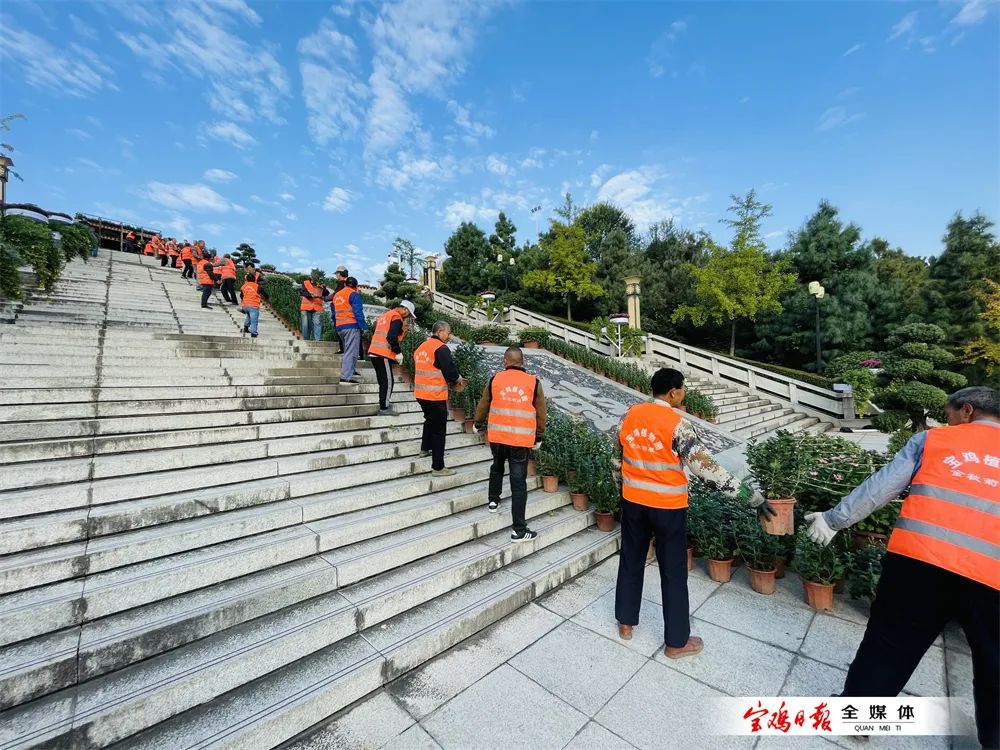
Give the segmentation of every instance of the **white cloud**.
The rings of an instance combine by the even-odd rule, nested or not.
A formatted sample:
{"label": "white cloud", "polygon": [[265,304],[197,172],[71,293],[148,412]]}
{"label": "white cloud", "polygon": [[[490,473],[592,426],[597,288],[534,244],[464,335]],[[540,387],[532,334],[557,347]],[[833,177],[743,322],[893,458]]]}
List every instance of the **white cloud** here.
{"label": "white cloud", "polygon": [[[81,97],[97,93],[103,90],[117,90],[117,86],[111,81],[112,71],[94,52],[75,43],[65,46],[53,47],[48,41],[29,32],[16,28],[6,16],[3,20],[3,32],[0,36],[0,60],[6,60],[12,68],[19,68],[25,81],[33,87],[47,89],[77,97]],[[5,75],[12,75],[11,71],[5,71]]]}
{"label": "white cloud", "polygon": [[976,25],[985,19],[988,13],[989,7],[996,4],[996,0],[966,0],[957,14],[951,20],[951,24],[959,26],[969,26]]}
{"label": "white cloud", "polygon": [[849,48],[844,52],[842,56],[846,57],[851,55],[862,49],[864,45],[861,43],[856,43]]}
{"label": "white cloud", "polygon": [[604,178],[613,168],[611,164],[601,164],[592,172],[590,179],[590,183],[592,187],[598,187],[603,182]]}
{"label": "white cloud", "polygon": [[356,245],[352,243],[344,244],[344,248],[352,255],[360,254],[360,248]]}
{"label": "white cloud", "polygon": [[609,178],[600,188],[597,194],[597,201],[607,201],[619,207],[628,213],[639,228],[644,228],[658,221],[679,217],[682,209],[688,204],[702,200],[701,196],[680,201],[672,198],[664,191],[656,186],[667,176],[658,168],[651,165],[637,169],[622,172]]}
{"label": "white cloud", "polygon": [[284,192],[279,195],[279,197],[282,201],[289,202],[295,200],[295,197],[292,193]]}
{"label": "white cloud", "polygon": [[81,141],[86,141],[91,139],[91,135],[88,132],[78,128],[69,128],[65,130],[66,134],[70,135],[77,139]]}
{"label": "white cloud", "polygon": [[464,107],[454,100],[449,100],[447,104],[448,111],[453,115],[455,123],[463,130],[472,141],[481,137],[492,138],[495,134],[494,129],[485,124],[473,121],[469,109]]}
{"label": "white cloud", "polygon": [[595,129],[591,131],[589,138],[590,143],[596,143],[599,138],[599,131]]}
{"label": "white cloud", "polygon": [[189,209],[206,211],[225,212],[232,208],[231,204],[222,196],[210,187],[197,183],[189,184],[155,182],[149,182],[146,188],[146,196],[154,202],[171,209]]}
{"label": "white cloud", "polygon": [[203,179],[214,182],[227,183],[237,179],[238,175],[230,171],[216,168],[212,168],[205,171],[203,175]]}
{"label": "white cloud", "polygon": [[216,140],[225,141],[239,149],[244,149],[257,144],[257,140],[248,132],[234,122],[216,122],[206,127],[205,131],[208,136]]}
{"label": "white cloud", "polygon": [[352,196],[351,192],[341,187],[334,187],[325,198],[323,206],[324,211],[335,213],[344,213],[350,209]]}
{"label": "white cloud", "polygon": [[653,43],[647,58],[647,64],[651,75],[656,78],[662,77],[666,72],[666,61],[672,57],[672,49],[677,40],[687,31],[687,23],[681,19],[671,23],[668,29],[659,36]]}
{"label": "white cloud", "polygon": [[829,108],[821,115],[817,130],[822,131],[826,131],[858,121],[864,118],[865,113],[849,113],[845,106],[835,106]]}
{"label": "white cloud", "polygon": [[918,11],[912,11],[903,16],[897,23],[892,26],[890,34],[886,41],[892,41],[904,36],[907,41],[911,41],[915,33]]}
{"label": "white cloud", "polygon": [[522,169],[535,168],[540,168],[544,165],[541,162],[532,157],[528,157],[520,162],[520,166]]}
{"label": "white cloud", "polygon": [[384,162],[379,166],[376,175],[376,183],[383,188],[392,188],[398,192],[410,187],[430,190],[449,180],[454,172],[454,165],[449,159],[439,160],[413,156],[407,152],[398,152],[395,164]]}
{"label": "white cloud", "polygon": [[486,169],[493,174],[503,177],[509,176],[513,174],[513,171],[509,165],[500,157],[494,154],[489,156],[486,161]]}
{"label": "white cloud", "polygon": [[308,115],[309,134],[317,144],[324,145],[339,137],[350,136],[357,131],[362,121],[364,100],[367,96],[367,88],[355,72],[358,52],[354,40],[336,29],[333,21],[327,18],[323,20],[315,33],[300,39],[298,48],[301,58],[299,67],[303,85],[303,94]]}
{"label": "white cloud", "polygon": [[480,207],[468,202],[456,200],[448,204],[445,208],[443,218],[445,226],[453,228],[464,222],[474,222],[478,219],[487,220],[494,218],[498,212],[497,208],[487,207]]}
{"label": "white cloud", "polygon": [[71,13],[68,17],[75,33],[80,36],[92,41],[96,40],[99,37],[97,31],[91,26],[75,15]]}

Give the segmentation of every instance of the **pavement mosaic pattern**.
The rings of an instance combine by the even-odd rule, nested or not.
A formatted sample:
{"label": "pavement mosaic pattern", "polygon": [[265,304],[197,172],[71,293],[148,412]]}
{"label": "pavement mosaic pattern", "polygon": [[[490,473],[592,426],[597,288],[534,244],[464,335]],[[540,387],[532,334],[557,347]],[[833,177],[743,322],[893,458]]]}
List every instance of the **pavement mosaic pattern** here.
{"label": "pavement mosaic pattern", "polygon": [[[695,657],[675,661],[664,658],[658,574],[654,562],[647,568],[640,622],[631,641],[618,640],[614,615],[614,590],[618,564],[616,556],[523,608],[289,743],[292,750],[406,748],[461,750],[496,748],[594,750],[645,748],[734,748],[807,747],[856,750],[884,748],[962,750],[978,746],[972,736],[893,738],[765,738],[712,736],[709,698],[721,696],[825,696],[839,692],[865,627],[867,607],[838,596],[833,612],[817,613],[804,604],[801,581],[792,572],[779,582],[774,596],[761,596],[751,591],[745,569],[738,568],[727,585],[710,581],[700,560],[689,577],[692,632],[705,638],[706,650]],[[911,695],[949,695],[957,698],[962,712],[955,718],[958,729],[972,735],[971,660],[963,635],[951,629],[931,647],[905,689]]]}
{"label": "pavement mosaic pattern", "polygon": [[[545,351],[525,349],[527,370],[540,378],[549,404],[565,413],[585,419],[596,429],[609,432],[617,428],[628,407],[647,400],[646,396]],[[689,417],[691,423],[707,448],[715,454],[741,445],[740,441],[725,432],[697,418]],[[492,372],[502,368],[502,347],[487,347],[486,365]]]}

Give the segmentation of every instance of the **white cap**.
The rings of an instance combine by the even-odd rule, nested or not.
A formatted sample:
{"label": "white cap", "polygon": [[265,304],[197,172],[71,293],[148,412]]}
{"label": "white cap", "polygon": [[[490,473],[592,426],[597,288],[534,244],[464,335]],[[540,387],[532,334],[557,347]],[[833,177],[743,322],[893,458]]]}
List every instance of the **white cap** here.
{"label": "white cap", "polygon": [[403,300],[400,304],[400,306],[406,308],[409,312],[411,316],[415,316],[415,306],[411,301],[407,300]]}

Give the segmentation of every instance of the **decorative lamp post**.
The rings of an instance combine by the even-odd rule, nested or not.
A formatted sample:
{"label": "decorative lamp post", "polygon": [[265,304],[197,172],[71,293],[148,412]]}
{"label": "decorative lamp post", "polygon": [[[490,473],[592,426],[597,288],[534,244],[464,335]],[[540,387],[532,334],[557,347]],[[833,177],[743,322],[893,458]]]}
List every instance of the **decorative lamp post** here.
{"label": "decorative lamp post", "polygon": [[12,159],[5,155],[0,155],[0,216],[5,216],[6,204],[6,187],[9,175],[9,168],[14,165]]}
{"label": "decorative lamp post", "polygon": [[502,266],[503,270],[505,291],[509,290],[508,268],[512,268],[515,264],[515,260],[512,256],[508,258],[507,263],[504,262],[504,254],[497,254],[496,259],[498,264]]}
{"label": "decorative lamp post", "polygon": [[823,365],[822,358],[821,339],[820,300],[825,297],[825,288],[817,281],[813,281],[808,284],[808,291],[815,299],[815,332],[816,354],[816,368],[817,372],[821,372]]}
{"label": "decorative lamp post", "polygon": [[[617,350],[617,356],[621,357],[623,348],[622,328],[629,326],[629,315],[626,313],[618,313],[610,316],[608,321],[616,327],[616,339],[609,339],[613,345]],[[606,328],[601,331],[606,334]]]}
{"label": "decorative lamp post", "polygon": [[625,277],[626,293],[629,321],[629,326],[641,331],[641,313],[640,309],[641,287],[641,278],[638,274]]}
{"label": "decorative lamp post", "polygon": [[491,291],[484,291],[481,295],[483,301],[488,303],[493,302],[496,298],[496,294]]}

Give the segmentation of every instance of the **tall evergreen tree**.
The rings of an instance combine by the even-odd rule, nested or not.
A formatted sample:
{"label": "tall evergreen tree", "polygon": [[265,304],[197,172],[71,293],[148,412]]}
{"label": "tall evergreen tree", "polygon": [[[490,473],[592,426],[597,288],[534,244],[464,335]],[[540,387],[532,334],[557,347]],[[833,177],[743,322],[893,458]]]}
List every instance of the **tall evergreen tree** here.
{"label": "tall evergreen tree", "polygon": [[466,295],[474,295],[482,292],[483,272],[490,254],[490,245],[485,234],[479,227],[470,222],[463,222],[448,239],[445,245],[446,258],[442,266],[440,285],[442,291]]}
{"label": "tall evergreen tree", "polygon": [[583,231],[580,227],[553,222],[552,228],[549,234],[550,239],[546,241],[550,256],[550,263],[547,268],[530,271],[523,276],[524,287],[551,292],[565,303],[567,319],[572,320],[572,308],[574,301],[590,299],[604,295],[603,288],[594,281],[596,265],[588,260],[585,252]]}
{"label": "tall evergreen tree", "polygon": [[871,307],[872,349],[881,351],[885,349],[888,337],[897,326],[926,320],[928,315],[927,300],[927,288],[929,281],[929,270],[927,262],[922,258],[907,255],[901,248],[892,248],[886,240],[874,237],[869,244],[875,256],[875,271],[877,278],[877,290]]}
{"label": "tall evergreen tree", "polygon": [[240,265],[244,265],[248,263],[252,263],[256,266],[260,264],[259,258],[256,253],[255,248],[248,243],[245,242],[240,244],[232,254],[232,258],[234,262]]}
{"label": "tall evergreen tree", "polygon": [[[650,226],[639,272],[642,278],[642,309],[643,327],[648,331],[671,338],[693,341],[695,337],[694,328],[688,323],[672,321],[672,316],[675,310],[682,305],[695,303],[694,280],[689,267],[704,267],[708,262],[711,239],[706,231],[695,233],[677,228],[672,221],[663,221]],[[705,342],[704,328],[696,336],[702,346]]]}

